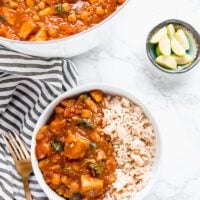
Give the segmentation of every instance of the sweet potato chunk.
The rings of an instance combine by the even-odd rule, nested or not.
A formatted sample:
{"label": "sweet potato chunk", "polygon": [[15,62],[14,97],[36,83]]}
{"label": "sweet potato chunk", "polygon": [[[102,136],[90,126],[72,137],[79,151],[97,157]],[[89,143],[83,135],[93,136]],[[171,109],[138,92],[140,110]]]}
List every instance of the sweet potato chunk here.
{"label": "sweet potato chunk", "polygon": [[50,150],[50,146],[49,143],[44,142],[40,143],[40,144],[36,146],[36,156],[38,160],[45,159],[43,158],[47,157],[48,154]]}
{"label": "sweet potato chunk", "polygon": [[47,40],[47,36],[46,31],[44,28],[41,28],[36,34],[33,38],[32,40],[35,41],[43,41]]}
{"label": "sweet potato chunk", "polygon": [[54,133],[58,133],[62,131],[63,131],[64,127],[65,129],[66,124],[66,120],[65,119],[57,118],[51,122],[50,125],[50,131]]}
{"label": "sweet potato chunk", "polygon": [[65,141],[66,142],[64,152],[65,150],[65,156],[69,158],[70,159],[79,159],[83,157],[88,149],[89,149],[90,145],[90,142],[87,140],[77,135],[70,133],[72,134],[69,134]]}
{"label": "sweet potato chunk", "polygon": [[36,30],[37,27],[35,23],[30,21],[28,21],[24,23],[21,28],[19,32],[19,36],[23,39],[27,39],[30,35],[32,33]]}
{"label": "sweet potato chunk", "polygon": [[15,23],[16,19],[16,11],[15,11],[12,9],[5,7],[0,7],[0,15],[4,17],[4,19],[8,24],[13,25]]}
{"label": "sweet potato chunk", "polygon": [[94,90],[90,92],[90,94],[94,100],[98,103],[102,102],[103,100],[103,93],[101,91],[97,90]]}
{"label": "sweet potato chunk", "polygon": [[85,102],[89,109],[94,112],[97,113],[97,106],[93,100],[89,97],[85,99]]}
{"label": "sweet potato chunk", "polygon": [[91,176],[87,175],[82,175],[81,178],[81,191],[84,193],[90,194],[91,198],[92,197],[98,196],[103,193],[103,180],[101,180],[97,178],[92,178]]}

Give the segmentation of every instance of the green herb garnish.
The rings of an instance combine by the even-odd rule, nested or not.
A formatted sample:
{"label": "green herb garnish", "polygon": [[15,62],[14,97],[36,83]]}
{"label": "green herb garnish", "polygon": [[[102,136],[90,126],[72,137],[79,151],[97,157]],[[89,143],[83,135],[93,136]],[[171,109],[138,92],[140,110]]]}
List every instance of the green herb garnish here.
{"label": "green herb garnish", "polygon": [[83,198],[81,194],[79,193],[74,193],[70,199],[71,200],[82,200]]}
{"label": "green herb garnish", "polygon": [[92,162],[89,164],[90,170],[91,168],[92,175],[96,176],[97,175],[101,175],[104,169],[104,168],[103,164],[101,164],[97,162]]}
{"label": "green herb garnish", "polygon": [[64,149],[64,143],[59,140],[56,139],[50,142],[51,146],[55,152],[62,152]]}
{"label": "green herb garnish", "polygon": [[84,119],[82,119],[76,123],[78,124],[76,125],[81,126],[85,126],[83,127],[88,128],[93,129],[94,127],[91,123]]}
{"label": "green herb garnish", "polygon": [[0,14],[0,21],[6,21],[6,17],[5,16],[1,16]]}
{"label": "green herb garnish", "polygon": [[66,13],[67,13],[62,5],[63,4],[58,4],[56,5],[55,6],[55,10],[59,13],[63,13],[61,14]]}
{"label": "green herb garnish", "polygon": [[92,149],[96,149],[97,148],[97,144],[93,142],[92,143],[91,141],[90,146]]}

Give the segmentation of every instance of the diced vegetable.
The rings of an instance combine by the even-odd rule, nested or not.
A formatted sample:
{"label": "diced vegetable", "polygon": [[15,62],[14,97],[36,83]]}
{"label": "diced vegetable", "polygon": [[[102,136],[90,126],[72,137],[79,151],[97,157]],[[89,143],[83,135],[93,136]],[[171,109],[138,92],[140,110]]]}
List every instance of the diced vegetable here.
{"label": "diced vegetable", "polygon": [[85,193],[89,193],[89,191],[93,191],[92,193],[96,195],[97,197],[97,195],[102,193],[103,191],[103,180],[97,179],[98,178],[93,178],[88,175],[82,175],[81,178],[81,190]]}
{"label": "diced vegetable", "polygon": [[60,132],[62,129],[63,131],[63,129],[66,125],[66,120],[61,118],[57,118],[55,119],[51,122],[49,127],[51,132],[56,133]]}
{"label": "diced vegetable", "polygon": [[30,8],[34,8],[34,1],[32,0],[26,0],[26,5]]}
{"label": "diced vegetable", "polygon": [[82,137],[78,136],[79,135],[69,134],[66,140],[67,144],[65,147],[65,156],[69,158],[70,159],[79,159],[83,157],[88,149],[89,149],[90,145],[90,142]]}
{"label": "diced vegetable", "polygon": [[39,16],[41,17],[45,17],[46,16],[55,14],[56,12],[54,7],[48,7],[44,9],[39,12]]}
{"label": "diced vegetable", "polygon": [[42,160],[42,159],[46,158],[50,150],[50,145],[44,141],[41,143],[36,148],[36,155],[38,160]]}
{"label": "diced vegetable", "polygon": [[90,92],[90,94],[94,100],[98,103],[102,102],[103,100],[103,93],[101,91],[97,90],[94,90]]}
{"label": "diced vegetable", "polygon": [[88,119],[89,118],[92,116],[92,112],[89,110],[84,109],[82,110],[81,111],[81,117]]}
{"label": "diced vegetable", "polygon": [[62,152],[64,149],[64,143],[60,141],[55,139],[56,140],[51,141],[51,146],[55,152]]}
{"label": "diced vegetable", "polygon": [[32,40],[35,41],[45,41],[47,38],[47,36],[45,28],[41,28],[36,34],[33,38]]}
{"label": "diced vegetable", "polygon": [[64,113],[64,108],[60,107],[62,106],[57,106],[55,109],[55,113],[61,115]]}
{"label": "diced vegetable", "polygon": [[61,178],[60,174],[53,174],[52,179],[52,184],[58,186],[61,182]]}
{"label": "diced vegetable", "polygon": [[76,102],[75,99],[68,99],[61,101],[61,104],[60,102],[61,106],[66,107],[72,107],[75,103]]}
{"label": "diced vegetable", "polygon": [[97,106],[94,102],[90,97],[89,97],[85,99],[85,102],[89,109],[92,111],[96,113],[97,111]]}
{"label": "diced vegetable", "polygon": [[21,28],[19,32],[19,36],[23,39],[27,39],[30,35],[32,33],[36,30],[37,26],[34,22],[30,21],[28,21],[24,23]]}
{"label": "diced vegetable", "polygon": [[96,160],[97,158],[97,161],[105,160],[107,157],[105,153],[102,149],[98,149],[97,151],[96,149],[97,156]]}

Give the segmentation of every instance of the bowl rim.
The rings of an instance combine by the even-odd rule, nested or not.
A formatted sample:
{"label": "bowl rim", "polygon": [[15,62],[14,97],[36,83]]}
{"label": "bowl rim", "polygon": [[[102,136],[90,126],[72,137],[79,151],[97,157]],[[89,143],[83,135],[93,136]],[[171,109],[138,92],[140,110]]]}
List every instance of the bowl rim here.
{"label": "bowl rim", "polygon": [[[147,37],[146,44],[146,52],[149,59],[154,66],[158,69],[166,73],[171,74],[181,74],[189,71],[192,69],[199,63],[200,59],[200,35],[193,26],[186,22],[178,19],[169,19],[161,22],[157,25],[152,28]],[[179,25],[187,29],[192,35],[195,41],[197,46],[196,45],[197,50],[197,54],[195,58],[192,63],[189,64],[189,66],[181,70],[169,70],[164,68],[157,64],[150,54],[150,47],[149,42],[153,33],[160,28],[169,24],[171,24],[170,23]]]}
{"label": "bowl rim", "polygon": [[115,95],[124,96],[128,98],[136,104],[140,106],[146,115],[153,125],[156,136],[156,149],[155,156],[153,164],[151,171],[150,179],[146,186],[138,193],[136,195],[136,199],[140,199],[145,197],[150,191],[156,180],[157,180],[160,169],[161,163],[162,148],[161,135],[157,124],[154,117],[147,107],[142,103],[142,101],[135,97],[131,91],[120,88],[122,87],[117,87],[112,85],[104,84],[89,84],[87,85],[79,86],[64,93],[60,95],[56,98],[48,105],[39,118],[35,127],[33,133],[31,144],[31,161],[34,173],[38,182],[42,189],[48,197],[50,199],[55,200],[63,200],[65,199],[60,196],[47,185],[40,170],[38,166],[38,162],[35,155],[35,146],[36,142],[35,140],[36,134],[41,126],[45,124],[49,117],[52,113],[53,112],[53,108],[59,104],[62,99],[71,97],[90,90],[97,89],[101,90],[107,94]]}
{"label": "bowl rim", "polygon": [[94,25],[95,26],[90,27],[87,29],[78,33],[65,37],[59,39],[55,39],[51,40],[34,42],[32,41],[24,41],[11,39],[3,37],[0,36],[0,43],[1,45],[1,40],[5,42],[9,42],[19,44],[34,45],[41,44],[45,45],[46,44],[50,44],[60,42],[67,40],[69,41],[74,39],[75,38],[79,37],[88,33],[88,32],[92,32],[92,31],[97,29],[115,17],[127,4],[131,2],[131,0],[127,0],[121,5],[120,5],[118,9],[117,9],[110,15],[99,23]]}

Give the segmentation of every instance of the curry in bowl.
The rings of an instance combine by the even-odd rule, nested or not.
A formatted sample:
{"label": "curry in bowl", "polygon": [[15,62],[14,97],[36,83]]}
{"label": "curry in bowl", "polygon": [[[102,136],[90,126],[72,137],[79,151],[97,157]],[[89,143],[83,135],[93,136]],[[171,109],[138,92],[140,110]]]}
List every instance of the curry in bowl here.
{"label": "curry in bowl", "polygon": [[62,38],[81,32],[91,27],[100,22],[106,18],[110,15],[117,9],[119,5],[123,4],[126,0],[57,0],[1,0],[0,5],[0,36],[7,38],[16,40],[29,41],[43,41]]}
{"label": "curry in bowl", "polygon": [[145,187],[149,180],[155,154],[156,139],[153,127],[150,121],[146,116],[141,108],[125,97],[108,95],[98,90],[94,90],[75,97],[66,99],[60,102],[60,104],[55,108],[54,113],[46,124],[38,132],[36,136],[36,146],[35,151],[39,167],[43,175],[44,180],[49,186],[53,190],[59,195],[70,200],[79,199],[89,200],[114,199],[132,199],[140,191]]}

